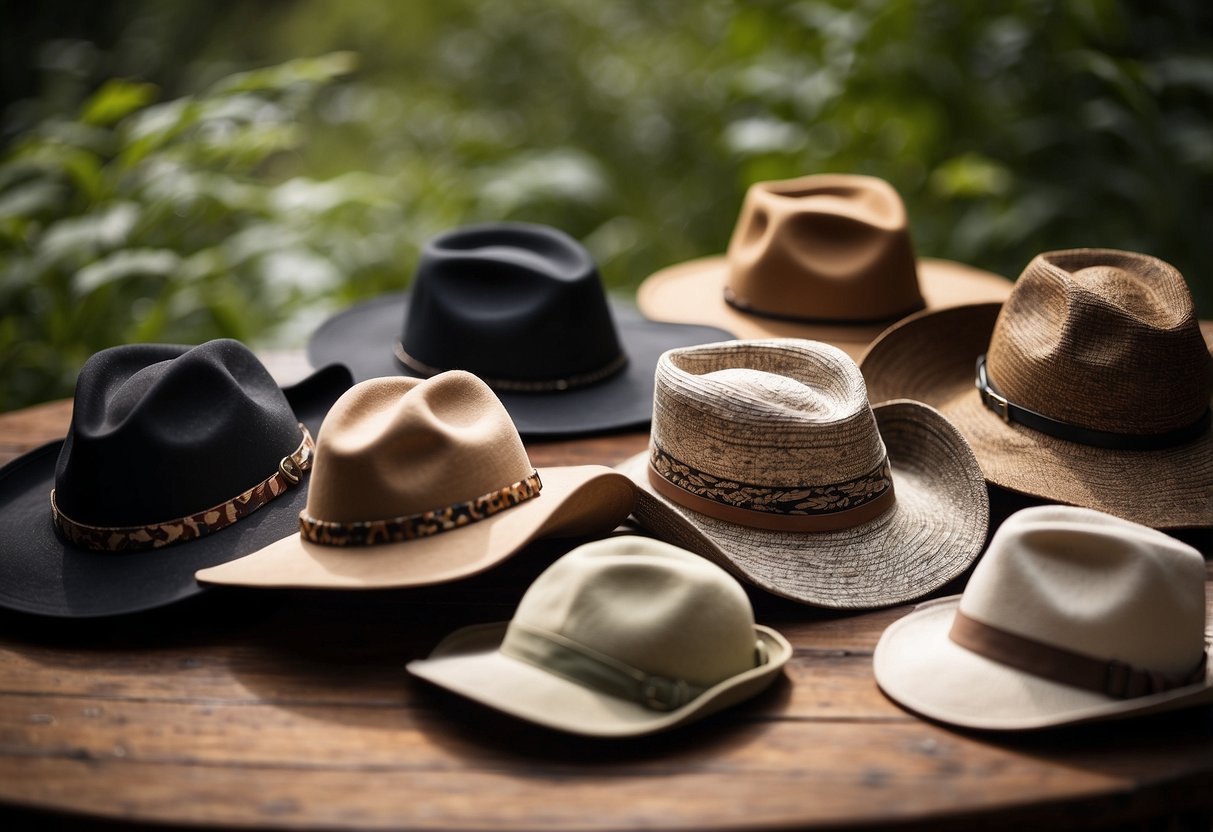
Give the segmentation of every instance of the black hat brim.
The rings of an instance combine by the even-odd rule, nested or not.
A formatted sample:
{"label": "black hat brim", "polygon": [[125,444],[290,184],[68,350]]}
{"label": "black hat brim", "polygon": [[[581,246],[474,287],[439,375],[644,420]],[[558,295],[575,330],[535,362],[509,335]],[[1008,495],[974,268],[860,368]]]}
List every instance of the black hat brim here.
{"label": "black hat brim", "polygon": [[[731,333],[714,327],[648,321],[634,306],[611,297],[608,302],[628,363],[621,371],[597,383],[573,389],[540,393],[496,391],[522,436],[529,439],[565,438],[644,428],[651,422],[655,371],[659,355],[670,349],[734,339]],[[324,322],[310,338],[306,354],[314,367],[337,361],[349,367],[357,383],[378,376],[419,375],[397,361],[392,347],[400,335],[410,297],[407,292],[388,294],[347,309]]]}
{"label": "black hat brim", "polygon": [[[68,544],[57,534],[52,521],[49,496],[54,484],[56,465],[63,439],[35,449],[0,468],[0,607],[39,615],[66,618],[98,618],[155,609],[195,595],[204,589],[193,577],[197,570],[222,563],[258,550],[298,530],[298,516],[306,501],[306,485],[290,490],[233,525],[197,539],[158,549],[126,552],[93,551]],[[352,382],[345,368],[332,365],[283,390],[295,414],[315,436],[326,413]]]}

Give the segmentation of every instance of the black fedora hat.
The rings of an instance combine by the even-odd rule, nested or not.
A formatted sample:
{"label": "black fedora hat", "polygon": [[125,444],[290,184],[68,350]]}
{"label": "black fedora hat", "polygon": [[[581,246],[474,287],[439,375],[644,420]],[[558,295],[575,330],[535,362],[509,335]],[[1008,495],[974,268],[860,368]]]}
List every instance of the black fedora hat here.
{"label": "black fedora hat", "polygon": [[352,383],[344,367],[326,367],[290,388],[280,388],[254,354],[240,342],[223,339],[194,347],[152,344],[122,345],[93,354],[79,373],[69,436],[34,450],[0,468],[0,607],[47,616],[82,618],[108,616],[156,608],[201,592],[194,571],[251,553],[296,530],[306,494],[312,437],[330,406]]}
{"label": "black fedora hat", "polygon": [[591,255],[569,235],[548,226],[519,223],[471,225],[438,235],[424,246],[410,292],[389,294],[350,308],[323,323],[308,342],[308,357],[315,366],[338,361],[350,367],[356,381],[401,374],[428,377],[452,368],[474,372],[497,393],[523,437],[536,438],[592,434],[645,426],[651,420],[655,366],[659,355],[668,349],[731,339],[731,333],[713,327],[652,322],[627,303],[607,298]]}

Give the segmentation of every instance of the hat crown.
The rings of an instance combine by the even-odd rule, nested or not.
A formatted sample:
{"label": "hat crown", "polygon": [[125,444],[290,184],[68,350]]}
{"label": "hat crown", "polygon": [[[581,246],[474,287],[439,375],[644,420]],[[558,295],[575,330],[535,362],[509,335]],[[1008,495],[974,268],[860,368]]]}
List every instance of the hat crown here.
{"label": "hat crown", "polygon": [[588,252],[571,237],[552,227],[519,223],[496,223],[468,226],[439,235],[425,244],[414,278],[401,343],[406,354],[422,364],[439,369],[465,369],[487,380],[547,382],[594,374],[620,360],[623,353],[598,272]]}
{"label": "hat crown", "polygon": [[1186,427],[1196,421],[1208,407],[1213,390],[1213,364],[1196,320],[1192,298],[1181,274],[1166,262],[1144,254],[1108,249],[1077,249],[1040,254],[1029,263],[1000,313],[990,339],[987,360],[989,375],[1001,394],[1017,404],[1054,419],[1087,428],[1130,434],[1157,434]]}
{"label": "hat crown", "polygon": [[678,547],[645,538],[628,536],[607,539],[584,545],[557,561],[537,578],[522,599],[511,623],[553,634],[644,672],[709,688],[759,664],[752,609],[741,586],[719,567]]}
{"label": "hat crown", "polygon": [[1087,508],[1045,506],[1021,510],[1002,524],[972,576],[959,605],[962,612],[980,622],[1055,647],[1166,674],[1190,671],[1205,649],[1205,564],[1197,551],[1161,532]]}
{"label": "hat crown", "polygon": [[865,476],[883,463],[887,453],[866,395],[866,387],[855,363],[839,349],[823,343],[792,339],[718,343],[667,351],[657,365],[652,444],[682,464],[714,477],[750,485],[777,487],[827,485]]}
{"label": "hat crown", "polygon": [[525,479],[534,472],[516,429],[498,398],[480,379],[464,371],[449,371],[427,380],[404,377],[375,378],[353,386],[334,404],[320,429],[307,505],[307,514],[319,521],[345,523],[391,519],[454,506],[491,493]]}
{"label": "hat crown", "polygon": [[152,344],[125,345],[100,351],[87,361],[78,376],[71,426],[58,460],[55,477],[57,506],[75,522],[108,527],[154,524],[182,517],[219,505],[275,474],[282,459],[298,449],[302,439],[299,422],[281,389],[253,353],[237,340],[218,339],[196,347]]}
{"label": "hat crown", "polygon": [[823,174],[788,180],[756,183],[748,189],[728,250],[729,272],[725,289],[732,302],[745,309],[782,317],[858,322],[885,320],[903,316],[923,306],[904,206],[896,190],[879,178],[855,175]]}

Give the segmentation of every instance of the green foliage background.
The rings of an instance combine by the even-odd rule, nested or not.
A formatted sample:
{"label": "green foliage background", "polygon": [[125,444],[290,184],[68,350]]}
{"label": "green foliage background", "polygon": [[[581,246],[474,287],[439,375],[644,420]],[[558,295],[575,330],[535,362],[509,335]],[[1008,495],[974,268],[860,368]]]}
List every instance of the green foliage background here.
{"label": "green foliage background", "polygon": [[558,225],[587,243],[611,287],[626,293],[661,265],[724,250],[745,188],[754,181],[828,171],[872,173],[892,181],[907,203],[919,252],[970,262],[1013,277],[1039,251],[1076,246],[1109,246],[1144,251],[1173,262],[1188,278],[1203,317],[1213,314],[1213,5],[1195,0],[1130,5],[1096,0],[957,3],[952,0],[806,0],[799,2],[632,0],[434,0],[279,0],[275,2],[111,2],[77,16],[68,0],[52,0],[18,11],[1,36],[4,158],[0,171],[0,410],[70,393],[79,364],[96,349],[130,340],[197,341],[226,334],[259,345],[301,345],[314,323],[349,301],[406,285],[420,245],[435,232],[476,219],[522,219]]}

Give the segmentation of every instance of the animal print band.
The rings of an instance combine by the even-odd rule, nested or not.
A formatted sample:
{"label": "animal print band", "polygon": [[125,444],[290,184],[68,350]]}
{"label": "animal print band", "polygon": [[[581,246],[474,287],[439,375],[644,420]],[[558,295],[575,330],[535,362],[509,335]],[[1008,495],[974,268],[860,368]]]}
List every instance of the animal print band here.
{"label": "animal print band", "polygon": [[304,540],[314,543],[333,546],[364,546],[385,543],[396,543],[430,536],[468,525],[491,516],[540,495],[542,485],[538,472],[534,471],[528,477],[501,489],[449,507],[389,519],[346,523],[320,520],[310,517],[306,511],[300,512],[300,534]]}
{"label": "animal print band", "polygon": [[717,477],[686,465],[653,443],[650,456],[649,482],[660,495],[684,507],[720,520],[753,528],[792,532],[833,531],[853,527],[881,515],[894,505],[894,493],[890,467],[887,457],[868,473],[844,482],[816,485],[760,486]]}
{"label": "animal print band", "polygon": [[73,545],[93,550],[114,552],[153,549],[184,541],[194,540],[235,523],[299,484],[311,466],[315,443],[305,425],[299,423],[303,441],[294,452],[281,460],[277,471],[265,480],[226,502],[182,518],[140,526],[107,527],[84,524],[67,517],[57,506],[55,489],[50,496],[53,521],[64,538]]}
{"label": "animal print band", "polygon": [[[605,379],[621,371],[628,363],[627,355],[622,352],[600,369],[556,379],[520,380],[487,377],[474,373],[492,389],[498,391],[532,393],[553,392],[584,387]],[[397,360],[408,369],[424,377],[429,378],[445,371],[441,368],[435,367],[420,361],[406,352],[401,342],[398,340],[394,342],[393,352]]]}

